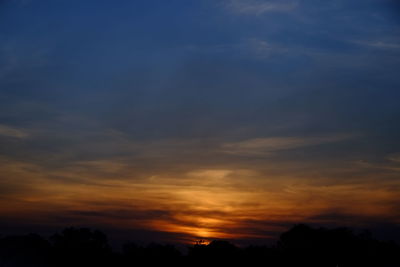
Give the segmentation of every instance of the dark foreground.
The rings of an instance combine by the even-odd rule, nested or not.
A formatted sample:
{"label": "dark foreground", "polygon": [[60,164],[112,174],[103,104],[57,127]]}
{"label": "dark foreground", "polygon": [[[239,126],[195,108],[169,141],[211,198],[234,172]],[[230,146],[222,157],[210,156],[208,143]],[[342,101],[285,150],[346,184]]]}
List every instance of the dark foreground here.
{"label": "dark foreground", "polygon": [[290,230],[282,234],[276,245],[270,247],[262,246],[251,246],[244,248],[239,248],[226,241],[214,241],[207,245],[200,244],[189,247],[187,254],[183,254],[173,246],[167,245],[153,244],[143,247],[130,243],[124,244],[122,252],[114,252],[108,244],[107,237],[101,232],[88,229],[67,228],[61,234],[57,234],[47,240],[38,235],[34,234],[23,236],[8,236],[0,238],[0,267],[38,266],[36,267],[60,266],[173,266],[283,266],[354,267],[375,266],[379,267],[400,266],[400,247],[393,242],[385,242],[376,240],[367,232],[356,234],[348,228],[330,229],[316,229],[303,225],[297,225]]}

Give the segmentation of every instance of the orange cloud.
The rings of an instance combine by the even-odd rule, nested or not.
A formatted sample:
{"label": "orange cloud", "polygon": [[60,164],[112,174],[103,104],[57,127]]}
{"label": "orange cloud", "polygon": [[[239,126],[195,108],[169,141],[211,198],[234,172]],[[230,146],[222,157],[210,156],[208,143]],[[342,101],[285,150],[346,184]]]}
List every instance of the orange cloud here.
{"label": "orange cloud", "polygon": [[[326,215],[335,214],[349,218],[346,223],[358,224],[367,218],[377,218],[395,223],[400,222],[398,210],[398,190],[400,183],[394,179],[375,179],[373,174],[365,173],[362,180],[353,178],[340,180],[336,177],[324,177],[324,172],[317,176],[306,170],[300,174],[285,172],[284,168],[294,163],[282,163],[280,172],[276,170],[279,166],[269,169],[264,165],[253,165],[251,169],[229,167],[223,168],[205,168],[179,169],[171,171],[158,169],[148,172],[133,169],[128,163],[115,160],[83,161],[61,168],[41,167],[32,163],[1,159],[1,182],[2,196],[0,200],[0,215],[10,220],[28,221],[37,224],[51,224],[63,226],[67,220],[76,224],[101,225],[127,229],[142,229],[180,234],[181,241],[188,242],[201,238],[210,239],[216,238],[245,239],[270,238],[277,232],[281,232],[288,224],[303,222],[335,223],[335,218]],[[347,170],[338,171],[335,175],[342,175],[351,170],[364,167],[356,163]]]}

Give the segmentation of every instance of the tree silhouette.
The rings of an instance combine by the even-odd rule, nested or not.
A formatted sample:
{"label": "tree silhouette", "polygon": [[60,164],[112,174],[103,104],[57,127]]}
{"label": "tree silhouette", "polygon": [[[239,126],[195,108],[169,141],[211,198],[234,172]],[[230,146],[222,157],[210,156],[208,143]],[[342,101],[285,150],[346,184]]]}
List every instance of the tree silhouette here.
{"label": "tree silhouette", "polygon": [[175,264],[181,264],[182,256],[179,250],[177,250],[174,246],[170,245],[165,245],[154,243],[149,244],[147,247],[140,247],[133,243],[126,243],[123,247],[123,261],[124,266],[133,266],[138,263],[143,264],[143,266],[164,264],[167,262],[171,262]]}
{"label": "tree silhouette", "polygon": [[106,266],[109,262],[111,251],[110,247],[109,247],[106,235],[99,231],[93,231],[87,228],[82,228],[78,229],[72,228],[66,228],[62,233],[53,235],[50,239],[53,244],[53,263],[59,266]]}
{"label": "tree silhouette", "polygon": [[0,267],[13,267],[96,266],[115,266],[119,267],[148,266],[237,266],[259,266],[282,267],[302,266],[313,267],[349,267],[359,266],[400,267],[400,248],[396,243],[379,241],[373,238],[369,231],[365,231],[358,234],[347,228],[326,229],[322,228],[313,228],[302,223],[281,234],[275,246],[258,246],[238,247],[227,241],[219,240],[213,241],[207,245],[200,242],[188,247],[186,255],[171,245],[152,243],[147,246],[139,246],[131,242],[124,244],[121,252],[112,251],[104,234],[99,231],[95,231],[85,228],[67,228],[60,233],[52,236],[49,241],[35,234],[20,236],[10,236],[0,238]]}
{"label": "tree silhouette", "polygon": [[51,246],[49,242],[43,238],[38,235],[34,234],[28,234],[30,235],[18,236],[11,236],[0,238],[0,266],[46,266],[49,262],[49,258],[51,250]]}
{"label": "tree silhouette", "polygon": [[344,267],[349,266],[400,266],[400,265],[393,265],[396,261],[391,252],[399,249],[394,243],[376,241],[367,231],[357,235],[351,229],[345,228],[339,228],[330,230],[323,228],[315,229],[305,225],[301,224],[295,226],[288,231],[282,234],[278,243],[279,248],[283,254],[283,261],[286,265],[301,264],[301,266],[340,266]]}

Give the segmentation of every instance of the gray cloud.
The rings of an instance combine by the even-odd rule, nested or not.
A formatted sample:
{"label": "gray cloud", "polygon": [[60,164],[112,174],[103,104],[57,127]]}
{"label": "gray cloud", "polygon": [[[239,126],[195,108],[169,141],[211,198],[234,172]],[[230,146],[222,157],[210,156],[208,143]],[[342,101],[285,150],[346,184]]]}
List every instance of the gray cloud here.
{"label": "gray cloud", "polygon": [[254,15],[258,16],[266,13],[273,12],[289,12],[293,10],[297,7],[298,3],[297,1],[289,0],[278,1],[274,0],[225,0],[225,8],[236,14],[243,15]]}
{"label": "gray cloud", "polygon": [[26,138],[30,135],[29,134],[27,131],[13,127],[12,127],[5,125],[1,125],[0,123],[0,136],[10,137],[22,139]]}
{"label": "gray cloud", "polygon": [[277,151],[281,150],[285,150],[304,147],[322,144],[338,142],[352,138],[352,136],[346,135],[336,135],[338,136],[316,137],[309,137],[305,138],[297,137],[276,137],[258,138],[247,140],[242,141],[234,143],[227,143],[222,145],[222,151],[229,153],[243,155],[259,155],[266,154]]}

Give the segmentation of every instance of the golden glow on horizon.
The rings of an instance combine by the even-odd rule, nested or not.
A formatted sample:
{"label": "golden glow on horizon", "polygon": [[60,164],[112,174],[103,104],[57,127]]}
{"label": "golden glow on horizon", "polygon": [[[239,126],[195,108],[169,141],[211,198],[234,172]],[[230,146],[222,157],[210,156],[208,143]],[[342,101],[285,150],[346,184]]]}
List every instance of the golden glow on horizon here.
{"label": "golden glow on horizon", "polygon": [[[230,239],[245,238],[266,238],[270,237],[265,230],[274,232],[284,230],[281,223],[295,223],[306,221],[330,222],[328,218],[318,216],[335,212],[345,215],[362,218],[371,217],[387,218],[393,221],[400,222],[398,217],[393,217],[395,207],[391,204],[398,198],[397,191],[390,189],[400,185],[397,181],[389,180],[385,183],[376,184],[374,179],[360,184],[350,182],[341,184],[316,183],[313,179],[297,179],[285,176],[277,177],[263,177],[259,172],[243,169],[195,169],[177,176],[158,174],[141,180],[129,179],[96,179],[92,177],[77,177],[75,173],[48,172],[44,174],[33,166],[16,163],[1,168],[14,180],[1,180],[1,184],[22,184],[28,181],[32,182],[28,188],[0,200],[0,213],[3,218],[26,220],[39,224],[64,224],[57,216],[69,218],[78,224],[86,224],[111,225],[116,227],[154,230],[182,234],[182,240],[189,242],[193,240],[220,238]],[[71,180],[53,178],[61,175],[65,177],[71,176]],[[339,222],[341,223],[356,224],[362,221]]]}

